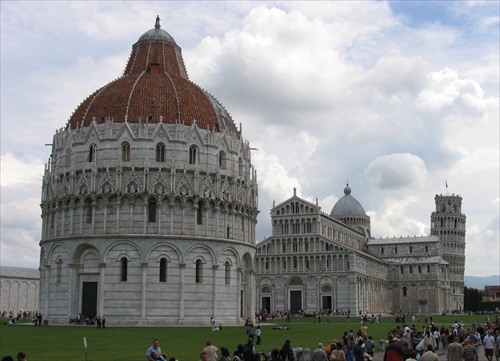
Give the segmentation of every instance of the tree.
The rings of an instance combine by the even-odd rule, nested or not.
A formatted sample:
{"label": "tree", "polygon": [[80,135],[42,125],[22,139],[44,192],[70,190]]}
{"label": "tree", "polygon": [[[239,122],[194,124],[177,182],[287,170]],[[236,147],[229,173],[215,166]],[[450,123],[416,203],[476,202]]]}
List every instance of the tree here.
{"label": "tree", "polygon": [[482,296],[481,292],[477,289],[464,287],[464,309],[468,311],[477,312],[479,309],[479,304],[481,300],[482,302]]}

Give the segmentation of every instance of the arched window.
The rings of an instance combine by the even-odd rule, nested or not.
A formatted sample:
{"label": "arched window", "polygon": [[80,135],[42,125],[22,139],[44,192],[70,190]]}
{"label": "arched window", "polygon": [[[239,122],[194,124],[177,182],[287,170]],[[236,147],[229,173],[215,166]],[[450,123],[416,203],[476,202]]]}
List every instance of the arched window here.
{"label": "arched window", "polygon": [[204,206],[203,202],[199,201],[198,203],[198,207],[196,211],[196,220],[198,225],[202,225],[203,223],[203,206]]}
{"label": "arched window", "polygon": [[197,283],[202,283],[203,281],[203,264],[201,260],[199,258],[196,262],[196,266],[195,281]]}
{"label": "arched window", "polygon": [[148,199],[148,222],[156,222],[157,203],[157,200],[153,197],[152,197]]}
{"label": "arched window", "polygon": [[156,161],[159,162],[165,162],[165,146],[163,143],[159,143],[156,147]]}
{"label": "arched window", "polygon": [[225,284],[228,285],[230,284],[230,263],[231,262],[227,261],[225,263]]}
{"label": "arched window", "polygon": [[91,162],[95,161],[97,157],[97,145],[93,143],[93,144],[90,145],[89,152],[89,156],[88,161]]}
{"label": "arched window", "polygon": [[57,264],[56,275],[56,283],[61,283],[62,275],[62,259],[59,258],[56,263]]}
{"label": "arched window", "polygon": [[224,152],[222,151],[220,151],[218,157],[218,164],[221,169],[226,169],[226,156]]}
{"label": "arched window", "polygon": [[196,146],[194,145],[192,145],[189,150],[189,164],[197,164],[198,162],[198,150]]}
{"label": "arched window", "polygon": [[71,165],[72,158],[72,154],[71,149],[68,148],[66,151],[66,156],[65,163],[66,167],[70,167]]}
{"label": "arched window", "polygon": [[92,223],[92,200],[89,198],[87,198],[85,202],[85,223]]}
{"label": "arched window", "polygon": [[160,259],[159,272],[159,282],[166,282],[167,276],[167,259],[164,257]]}
{"label": "arched window", "polygon": [[126,257],[122,257],[120,260],[121,268],[121,278],[120,278],[122,282],[126,282],[127,281],[128,273],[128,260]]}
{"label": "arched window", "polygon": [[425,247],[425,252],[428,252],[429,250],[429,248],[427,244]]}
{"label": "arched window", "polygon": [[55,221],[56,215],[57,214],[53,213],[49,215],[50,219],[50,230],[53,231],[55,226]]}
{"label": "arched window", "polygon": [[412,246],[409,246],[409,251],[411,254],[413,249]]}
{"label": "arched window", "polygon": [[403,290],[403,296],[406,297],[407,295],[407,287],[403,287],[402,292]]}
{"label": "arched window", "polygon": [[130,161],[130,145],[128,142],[124,142],[123,144],[122,142],[122,161],[126,162]]}

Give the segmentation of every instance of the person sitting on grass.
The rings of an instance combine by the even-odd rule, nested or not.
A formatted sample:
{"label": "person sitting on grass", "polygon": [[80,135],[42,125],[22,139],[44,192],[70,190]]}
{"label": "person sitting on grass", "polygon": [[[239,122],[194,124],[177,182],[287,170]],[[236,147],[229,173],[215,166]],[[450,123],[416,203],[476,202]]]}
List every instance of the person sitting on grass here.
{"label": "person sitting on grass", "polygon": [[[148,348],[146,353],[146,357],[148,361],[155,361],[159,360],[163,361],[167,359],[167,355],[161,352],[161,349],[159,345],[159,341],[158,339],[154,339],[153,341],[153,345]],[[163,358],[158,358],[158,357],[162,357]]]}

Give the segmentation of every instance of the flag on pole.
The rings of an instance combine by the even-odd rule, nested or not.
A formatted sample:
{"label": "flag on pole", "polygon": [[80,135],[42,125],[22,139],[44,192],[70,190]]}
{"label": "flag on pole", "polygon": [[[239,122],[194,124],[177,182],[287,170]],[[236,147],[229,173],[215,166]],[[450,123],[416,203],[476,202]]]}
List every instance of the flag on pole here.
{"label": "flag on pole", "polygon": [[447,180],[445,180],[446,190],[448,187]]}

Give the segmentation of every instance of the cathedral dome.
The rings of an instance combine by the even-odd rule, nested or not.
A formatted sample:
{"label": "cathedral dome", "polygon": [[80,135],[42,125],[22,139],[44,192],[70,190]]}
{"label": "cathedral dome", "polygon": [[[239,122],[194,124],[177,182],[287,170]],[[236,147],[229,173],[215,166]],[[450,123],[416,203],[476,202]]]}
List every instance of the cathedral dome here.
{"label": "cathedral dome", "polygon": [[177,123],[189,126],[195,123],[200,128],[218,132],[224,132],[238,136],[237,128],[225,108],[210,94],[189,80],[182,56],[181,49],[169,33],[161,29],[159,16],[157,17],[155,27],[142,35],[134,45],[123,76],[100,88],[83,101],[70,118],[67,127],[73,129],[91,124],[94,119],[98,124],[110,120],[114,122],[143,123]]}
{"label": "cathedral dome", "polygon": [[367,216],[363,208],[359,202],[351,195],[351,188],[347,185],[344,189],[344,195],[334,206],[330,214],[331,218],[341,218],[351,216],[349,217],[356,216]]}

